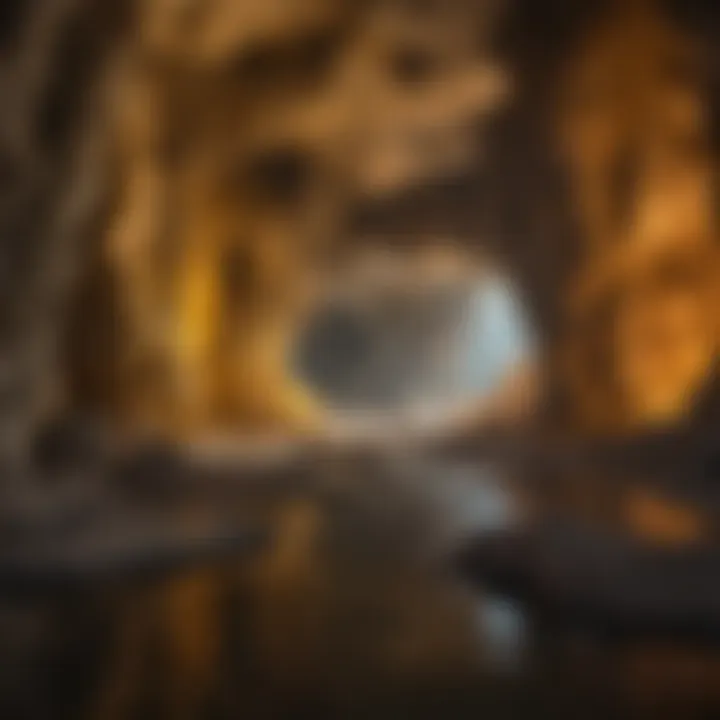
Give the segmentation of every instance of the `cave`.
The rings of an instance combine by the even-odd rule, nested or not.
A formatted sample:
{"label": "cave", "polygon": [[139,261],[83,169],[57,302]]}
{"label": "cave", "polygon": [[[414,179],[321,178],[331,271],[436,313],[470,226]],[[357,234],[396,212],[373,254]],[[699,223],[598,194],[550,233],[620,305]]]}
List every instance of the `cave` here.
{"label": "cave", "polygon": [[[527,1],[420,3],[275,0],[256,10],[244,2],[191,3],[56,1],[8,4],[0,45],[5,106],[0,113],[0,459],[4,472],[0,529],[9,540],[0,555],[1,709],[8,718],[180,716],[472,717],[501,708],[515,718],[570,705],[570,717],[648,706],[655,692],[679,718],[716,703],[710,690],[720,609],[715,536],[717,381],[714,323],[718,269],[713,193],[717,159],[717,11],[713,3]],[[709,679],[698,687],[683,674],[684,660]],[[607,73],[619,54],[633,71]],[[287,370],[313,393],[284,385]],[[278,410],[268,396],[293,397]],[[317,398],[324,424],[312,426]],[[235,398],[238,365],[245,375]]]}

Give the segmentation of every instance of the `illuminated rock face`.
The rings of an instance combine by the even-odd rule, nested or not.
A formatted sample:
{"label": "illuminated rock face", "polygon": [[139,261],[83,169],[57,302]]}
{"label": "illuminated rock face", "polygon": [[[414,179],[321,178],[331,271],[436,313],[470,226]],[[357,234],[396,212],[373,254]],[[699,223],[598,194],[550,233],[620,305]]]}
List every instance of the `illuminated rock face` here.
{"label": "illuminated rock face", "polygon": [[592,425],[634,428],[686,420],[717,363],[718,335],[714,308],[717,304],[718,260],[708,102],[703,89],[698,48],[662,14],[656,2],[621,3],[594,30],[569,67],[559,125],[561,145],[573,180],[585,242],[583,263],[570,300],[570,344],[575,346],[568,374],[580,379],[573,392],[579,411]]}

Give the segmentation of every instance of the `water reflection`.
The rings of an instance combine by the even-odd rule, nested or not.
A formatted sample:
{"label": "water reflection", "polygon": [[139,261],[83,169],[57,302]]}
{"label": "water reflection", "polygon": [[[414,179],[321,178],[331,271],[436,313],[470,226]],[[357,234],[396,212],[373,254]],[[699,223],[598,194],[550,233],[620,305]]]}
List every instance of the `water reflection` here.
{"label": "water reflection", "polygon": [[[521,522],[521,507],[506,477],[499,468],[456,465],[426,469],[428,479],[424,488],[446,520],[444,542],[447,548],[460,547],[474,533],[508,528]],[[485,595],[476,600],[476,629],[482,651],[493,674],[519,672],[522,668],[526,652],[526,620],[522,608],[502,598]]]}

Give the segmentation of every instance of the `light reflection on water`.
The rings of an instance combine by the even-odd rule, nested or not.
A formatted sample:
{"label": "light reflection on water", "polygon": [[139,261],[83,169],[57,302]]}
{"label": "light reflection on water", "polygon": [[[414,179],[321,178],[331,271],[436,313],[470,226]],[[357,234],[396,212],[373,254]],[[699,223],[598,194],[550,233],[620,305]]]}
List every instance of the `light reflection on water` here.
{"label": "light reflection on water", "polygon": [[516,673],[521,670],[524,662],[527,636],[526,619],[521,608],[501,598],[485,597],[477,603],[477,627],[482,643],[483,651],[490,662],[493,673]]}
{"label": "light reflection on water", "polygon": [[[479,597],[476,603],[476,627],[483,653],[489,662],[493,674],[518,672],[522,668],[526,643],[526,620],[522,608],[501,597],[484,595]],[[458,508],[458,520],[470,531],[497,530],[512,524],[517,518],[517,507],[507,489],[503,490],[498,484],[475,480],[473,492],[464,491],[465,506]]]}
{"label": "light reflection on water", "polygon": [[459,535],[479,530],[494,530],[506,527],[516,521],[518,516],[517,503],[503,482],[500,482],[493,468],[485,468],[456,466],[444,470],[441,490],[436,484],[436,492],[442,492],[444,505],[451,515],[453,525]]}
{"label": "light reflection on water", "polygon": [[[520,505],[508,485],[496,469],[472,467],[455,466],[442,468],[442,480],[438,484],[437,477],[428,480],[427,490],[446,519],[447,527],[444,541],[448,547],[457,546],[464,538],[476,532],[501,530],[521,521]],[[493,673],[513,673],[519,671],[523,665],[526,642],[526,619],[521,608],[502,598],[483,595],[476,600],[476,627],[480,645]]]}

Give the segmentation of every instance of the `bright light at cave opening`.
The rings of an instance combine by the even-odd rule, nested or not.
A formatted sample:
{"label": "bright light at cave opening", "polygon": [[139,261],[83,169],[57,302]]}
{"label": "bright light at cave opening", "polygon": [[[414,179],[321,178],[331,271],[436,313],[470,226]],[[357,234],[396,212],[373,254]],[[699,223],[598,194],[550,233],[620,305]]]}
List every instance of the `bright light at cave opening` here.
{"label": "bright light at cave opening", "polygon": [[500,398],[534,366],[536,343],[521,297],[514,284],[505,274],[495,270],[483,272],[479,279],[408,288],[399,284],[371,291],[349,302],[330,303],[313,320],[301,340],[298,353],[300,373],[343,417],[427,419],[432,422]]}
{"label": "bright light at cave opening", "polygon": [[534,343],[531,338],[529,325],[523,313],[520,300],[512,285],[502,276],[493,276],[480,282],[469,291],[464,312],[449,350],[449,375],[447,383],[448,399],[459,400],[471,394],[475,397],[482,398],[495,390],[518,369],[528,362],[533,353]]}

